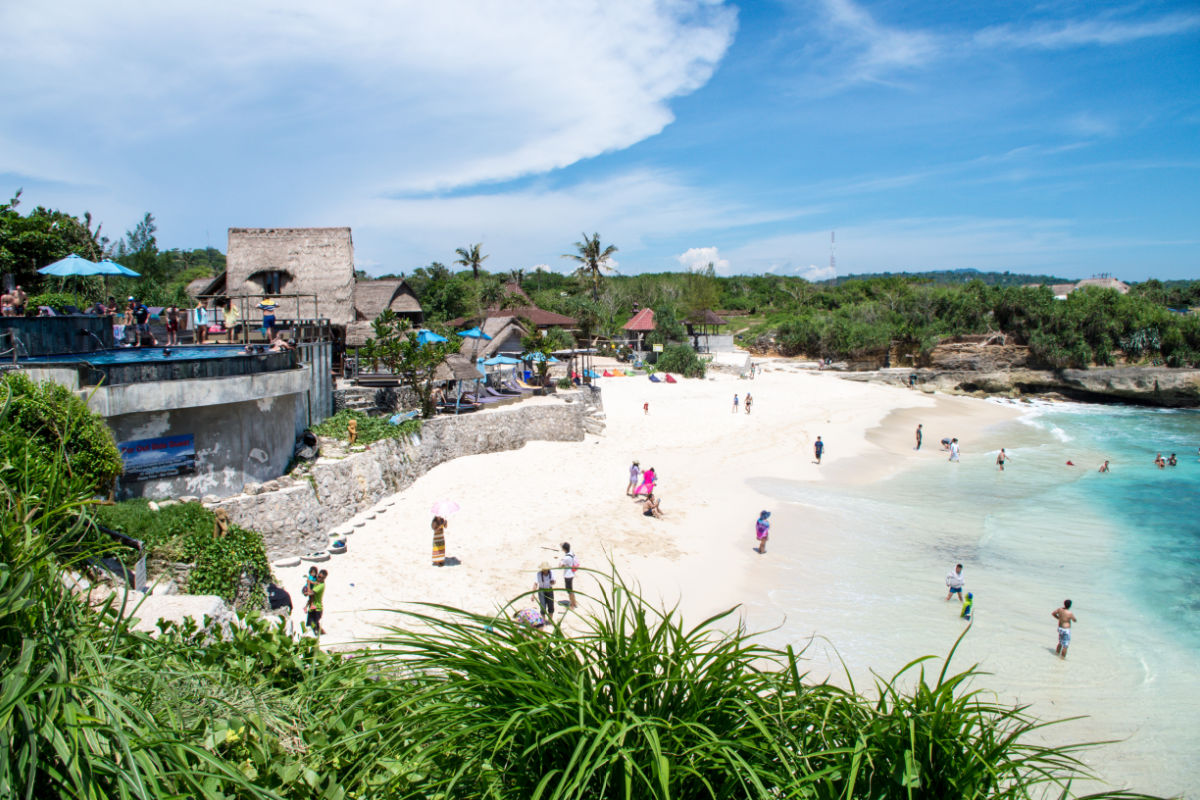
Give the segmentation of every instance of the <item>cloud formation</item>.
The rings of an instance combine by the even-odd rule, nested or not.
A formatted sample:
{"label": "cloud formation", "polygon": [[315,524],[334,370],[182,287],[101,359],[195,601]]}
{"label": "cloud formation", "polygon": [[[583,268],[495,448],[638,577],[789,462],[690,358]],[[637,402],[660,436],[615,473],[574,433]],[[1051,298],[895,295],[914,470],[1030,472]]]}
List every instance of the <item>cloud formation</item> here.
{"label": "cloud formation", "polygon": [[[632,144],[658,133],[674,119],[667,101],[704,85],[733,39],[736,12],[719,2],[668,0],[537,2],[523,4],[518,15],[509,4],[467,0],[421,3],[218,0],[203,4],[51,0],[37,6],[9,2],[0,7],[0,50],[19,72],[0,86],[0,105],[11,111],[0,122],[0,139],[24,128],[45,127],[53,131],[47,149],[130,157],[135,150],[147,167],[164,166],[172,179],[196,180],[240,157],[258,161],[251,179],[292,182],[292,190],[316,194],[335,182],[351,180],[358,189],[384,193],[434,191],[544,172]],[[17,169],[0,158],[0,171]]]}
{"label": "cloud formation", "polygon": [[730,267],[730,261],[721,257],[716,246],[697,248],[690,248],[675,258],[687,271],[704,271],[710,263],[718,274],[728,274]]}

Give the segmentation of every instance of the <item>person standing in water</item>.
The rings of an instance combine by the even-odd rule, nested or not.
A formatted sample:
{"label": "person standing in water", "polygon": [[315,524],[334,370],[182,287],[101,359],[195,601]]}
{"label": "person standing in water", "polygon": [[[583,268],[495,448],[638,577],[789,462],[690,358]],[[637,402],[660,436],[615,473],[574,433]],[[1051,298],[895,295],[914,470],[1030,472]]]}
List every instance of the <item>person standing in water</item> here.
{"label": "person standing in water", "polygon": [[949,449],[950,451],[949,462],[959,462],[960,458],[960,454],[958,440],[957,438],[952,438]]}
{"label": "person standing in water", "polygon": [[1065,660],[1067,651],[1070,644],[1072,624],[1078,620],[1071,610],[1072,600],[1066,599],[1061,607],[1052,612],[1052,616],[1058,621],[1057,633],[1058,637],[1058,643],[1055,652]]}
{"label": "person standing in water", "polygon": [[1109,461],[1105,460],[1099,468],[1098,472],[1105,473],[1109,472]]}
{"label": "person standing in water", "polygon": [[1009,457],[1006,453],[1004,448],[1001,448],[997,456],[996,462],[998,467],[1000,471],[1005,471],[1005,464]]}
{"label": "person standing in water", "polygon": [[923,438],[923,433],[922,424],[918,424],[915,434],[916,445],[914,449],[918,451],[921,449],[922,442]]}

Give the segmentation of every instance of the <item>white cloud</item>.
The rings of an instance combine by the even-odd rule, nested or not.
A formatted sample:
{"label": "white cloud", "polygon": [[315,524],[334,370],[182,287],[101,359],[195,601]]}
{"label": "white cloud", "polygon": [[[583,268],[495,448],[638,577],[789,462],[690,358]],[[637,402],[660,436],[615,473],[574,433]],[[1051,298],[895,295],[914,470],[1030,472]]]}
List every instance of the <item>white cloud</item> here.
{"label": "white cloud", "polygon": [[849,0],[822,0],[821,5],[824,15],[821,21],[834,51],[828,57],[838,61],[849,59],[841,68],[843,83],[876,82],[885,81],[898,72],[923,67],[940,56],[944,47],[942,38],[928,31],[906,29],[881,23],[863,7]]}
{"label": "white cloud", "polygon": [[1054,49],[1098,45],[1115,45],[1147,38],[1183,34],[1200,28],[1200,14],[1175,13],[1154,19],[1136,20],[1123,20],[1103,16],[1095,19],[1046,21],[1027,26],[1005,25],[990,27],[979,32],[974,39],[977,43],[991,47]]}
{"label": "white cloud", "polygon": [[690,248],[676,257],[681,266],[690,271],[704,271],[711,263],[718,274],[728,274],[730,269],[730,261],[721,257],[717,247]]}
{"label": "white cloud", "polygon": [[837,273],[836,268],[829,266],[819,267],[815,265],[811,265],[806,269],[799,272],[799,276],[811,282],[817,282],[829,280],[836,277]]}
{"label": "white cloud", "polygon": [[[38,5],[0,4],[0,46],[10,75],[0,86],[0,137],[47,142],[47,149],[89,154],[94,159],[128,160],[120,167],[144,170],[147,179],[184,183],[245,180],[314,196],[338,183],[352,184],[361,192],[430,191],[539,173],[622,148],[660,132],[673,118],[668,102],[705,84],[733,39],[737,12],[710,0],[583,0],[513,4],[478,1],[402,3],[235,0],[147,4],[133,1],[52,0]],[[20,170],[0,153],[0,170]]]}

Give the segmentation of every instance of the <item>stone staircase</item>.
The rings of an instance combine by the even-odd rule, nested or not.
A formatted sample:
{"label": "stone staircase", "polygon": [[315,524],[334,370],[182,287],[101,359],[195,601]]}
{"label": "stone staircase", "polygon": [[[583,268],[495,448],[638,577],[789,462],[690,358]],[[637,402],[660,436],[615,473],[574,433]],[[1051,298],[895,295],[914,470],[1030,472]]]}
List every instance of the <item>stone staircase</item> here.
{"label": "stone staircase", "polygon": [[581,387],[581,400],[586,408],[586,412],[583,418],[583,426],[585,431],[590,434],[599,436],[604,434],[606,429],[605,413],[603,409],[601,390],[594,386]]}

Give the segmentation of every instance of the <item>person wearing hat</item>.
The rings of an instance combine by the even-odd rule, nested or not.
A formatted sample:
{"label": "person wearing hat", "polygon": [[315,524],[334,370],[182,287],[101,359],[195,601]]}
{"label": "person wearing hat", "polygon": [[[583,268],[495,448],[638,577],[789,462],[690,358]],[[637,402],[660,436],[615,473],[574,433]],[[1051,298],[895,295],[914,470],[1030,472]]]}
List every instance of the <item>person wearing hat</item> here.
{"label": "person wearing hat", "polygon": [[973,607],[973,593],[968,592],[962,604],[960,618],[970,623],[972,619]]}
{"label": "person wearing hat", "polygon": [[554,581],[550,564],[542,561],[535,579],[534,588],[538,595],[538,602],[543,614],[549,622],[552,618],[554,611],[554,594],[553,587]]}
{"label": "person wearing hat", "polygon": [[638,460],[634,460],[629,471],[629,481],[626,494],[632,497],[640,482],[641,473]]}
{"label": "person wearing hat", "polygon": [[764,510],[760,514],[755,526],[756,536],[758,543],[757,553],[765,554],[766,543],[769,537],[769,530],[770,524],[769,519],[771,512]]}

